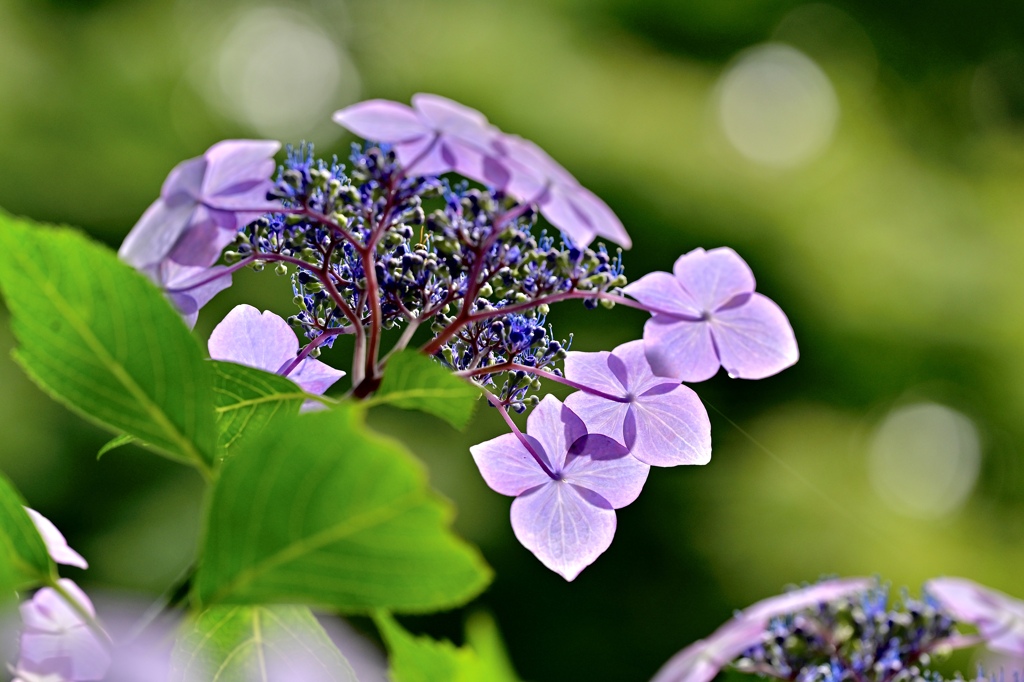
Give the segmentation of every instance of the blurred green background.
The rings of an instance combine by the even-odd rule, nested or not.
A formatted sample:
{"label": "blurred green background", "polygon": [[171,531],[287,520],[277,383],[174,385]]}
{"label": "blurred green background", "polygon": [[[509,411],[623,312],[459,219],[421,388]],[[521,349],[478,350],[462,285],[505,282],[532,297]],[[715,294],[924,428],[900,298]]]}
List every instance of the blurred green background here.
{"label": "blurred green background", "polygon": [[[433,484],[458,504],[458,530],[481,547],[498,576],[478,603],[496,613],[519,671],[531,680],[643,680],[682,646],[709,633],[736,608],[822,574],[875,574],[916,591],[923,579],[942,574],[967,576],[1024,598],[1024,465],[1024,229],[1024,5],[996,0],[918,4],[849,0],[830,4],[785,0],[272,0],[258,4],[193,0],[0,0],[0,207],[41,220],[77,225],[115,247],[154,198],[169,168],[226,136],[313,140],[320,151],[345,153],[351,139],[329,121],[330,112],[358,99],[438,92],[484,111],[499,127],[535,140],[615,208],[635,239],[626,270],[635,279],[697,246],[731,245],[750,262],[761,290],[788,311],[802,349],[799,365],[761,383],[716,378],[696,387],[712,418],[715,455],[707,467],[653,471],[641,499],[619,513],[618,535],[610,550],[569,585],[516,544],[508,522],[509,499],[488,491],[475,470],[467,447],[505,430],[497,415],[484,409],[466,434],[417,414],[382,411],[374,424],[408,442],[429,466]],[[189,471],[131,447],[94,459],[107,437],[46,398],[3,353],[0,363],[0,467],[94,565],[78,577],[86,586],[158,593],[190,562],[202,503],[201,481]],[[588,313],[572,304],[552,313],[559,333],[575,332],[575,350],[606,349],[640,335],[645,315],[621,309]],[[271,273],[244,275],[206,309],[195,332],[202,339],[229,308],[245,300],[288,314],[289,286]],[[458,639],[463,614],[408,620],[413,628]],[[0,348],[14,344],[4,323]]]}

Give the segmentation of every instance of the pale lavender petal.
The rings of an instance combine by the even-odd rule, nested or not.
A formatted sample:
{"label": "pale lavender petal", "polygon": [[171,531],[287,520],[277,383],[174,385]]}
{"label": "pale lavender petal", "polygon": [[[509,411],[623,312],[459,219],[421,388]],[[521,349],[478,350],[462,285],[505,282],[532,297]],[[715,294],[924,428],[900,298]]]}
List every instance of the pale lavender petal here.
{"label": "pale lavender petal", "polygon": [[631,241],[621,221],[608,205],[595,194],[582,186],[578,186],[573,192],[572,197],[574,205],[584,214],[588,217],[588,221],[597,235],[616,243],[628,250],[631,246]]}
{"label": "pale lavender petal", "polygon": [[636,396],[656,387],[671,383],[676,383],[655,375],[652,371],[646,355],[646,346],[643,340],[636,340],[619,345],[613,350],[609,359],[609,366],[615,374],[625,377],[623,384],[631,395]]}
{"label": "pale lavender petal", "polygon": [[321,395],[332,385],[345,375],[345,372],[332,367],[319,360],[307,357],[303,359],[295,369],[285,376],[293,381],[305,392],[315,395]]}
{"label": "pale lavender petal", "polygon": [[515,182],[508,191],[524,201],[535,200],[532,196],[521,194],[529,191],[531,185],[539,185],[557,184],[569,187],[580,185],[575,177],[535,143],[518,136],[505,134],[491,142],[492,146],[517,170]]}
{"label": "pale lavender petal", "polygon": [[231,272],[225,266],[215,266],[211,268],[185,266],[166,259],[150,273],[153,279],[164,289],[167,296],[180,312],[190,328],[194,326],[200,309],[219,292],[231,286],[232,280]]}
{"label": "pale lavender petal", "polygon": [[759,601],[744,610],[744,616],[762,623],[765,628],[771,619],[818,605],[834,601],[868,589],[875,583],[871,578],[854,577],[828,580]]}
{"label": "pale lavender petal", "polygon": [[654,311],[666,314],[694,320],[698,320],[703,316],[699,303],[684,290],[676,277],[669,273],[657,271],[646,275],[626,286],[623,290],[628,295]]}
{"label": "pale lavender petal", "polygon": [[573,446],[570,458],[563,473],[563,480],[596,493],[616,509],[626,506],[637,499],[648,476],[649,466],[630,456],[626,448],[607,436],[593,434],[577,440]]}
{"label": "pale lavender petal", "polygon": [[396,144],[393,149],[399,162],[403,167],[408,176],[442,175],[454,170],[453,158],[447,158],[441,145],[441,138],[432,135],[406,143]]}
{"label": "pale lavender petal", "polygon": [[998,591],[963,578],[936,578],[925,583],[925,591],[940,603],[942,607],[960,621],[974,625],[985,639],[988,647],[992,650],[1024,659],[1024,602]]}
{"label": "pale lavender petal", "polygon": [[204,155],[208,166],[202,185],[202,197],[204,201],[216,205],[218,201],[225,201],[229,195],[244,193],[257,184],[267,182],[277,166],[273,158],[281,146],[279,142],[268,140],[225,140],[212,145]]}
{"label": "pale lavender petal", "polygon": [[622,379],[617,377],[608,364],[611,353],[607,351],[589,352],[569,351],[564,361],[565,377],[572,381],[598,390],[607,394],[625,397],[628,386]]}
{"label": "pale lavender petal", "polygon": [[717,372],[720,364],[708,323],[682,320],[669,316],[655,315],[645,323],[643,338],[647,359],[652,371],[656,375],[687,382],[697,382],[709,379]]}
{"label": "pale lavender petal", "polygon": [[120,259],[138,269],[146,268],[164,259],[170,252],[185,231],[197,206],[196,202],[184,202],[180,201],[170,204],[161,198],[152,203],[126,237],[118,251]]}
{"label": "pale lavender petal", "polygon": [[539,442],[555,471],[562,470],[569,448],[576,440],[587,434],[586,427],[580,418],[549,393],[534,409],[527,419],[528,435]]}
{"label": "pale lavender petal", "polygon": [[211,266],[218,261],[224,248],[235,240],[240,226],[237,214],[227,211],[216,210],[201,205],[194,209],[187,229],[181,236],[169,253],[167,258],[183,265],[205,267]]}
{"label": "pale lavender petal", "polygon": [[736,297],[753,292],[755,287],[754,277],[749,267],[737,253],[726,246],[708,251],[698,248],[678,258],[672,271],[683,287],[693,298],[704,312],[713,312]]}
{"label": "pale lavender petal", "polygon": [[170,171],[161,188],[161,197],[173,205],[182,202],[195,204],[201,197],[203,181],[208,168],[208,162],[204,155],[180,162]]}
{"label": "pale lavender petal", "polygon": [[490,141],[500,134],[487,120],[481,112],[439,95],[424,93],[417,93],[411,99],[413,108],[418,111],[422,120],[430,125],[434,130],[479,146],[479,150],[483,151],[490,147]]}
{"label": "pale lavender petal", "polygon": [[637,397],[634,406],[636,436],[630,452],[633,457],[652,466],[702,465],[709,462],[711,457],[711,441],[710,424],[706,410],[697,395],[690,388],[680,385],[673,385],[666,391],[659,387]]}
{"label": "pale lavender petal", "polygon": [[485,481],[490,488],[501,494],[514,496],[553,480],[540,468],[536,461],[514,434],[506,434],[471,447],[470,451]]}
{"label": "pale lavender petal", "polygon": [[73,566],[83,569],[88,569],[88,564],[82,556],[70,548],[65,538],[52,522],[35,510],[25,507],[26,511],[42,538],[49,554],[53,561],[59,564]]}
{"label": "pale lavender petal", "polygon": [[599,434],[607,436],[629,448],[632,443],[626,443],[623,432],[623,425],[630,407],[628,403],[611,400],[582,391],[578,391],[571,394],[566,398],[565,405],[575,413],[584,423],[588,434]]}
{"label": "pale lavender petal", "polygon": [[775,303],[763,295],[754,293],[744,305],[717,311],[710,323],[720,362],[733,378],[758,379],[773,375],[792,365],[798,360],[799,352],[793,331],[785,314]]}
{"label": "pale lavender petal", "polygon": [[609,504],[592,495],[587,500],[575,486],[563,481],[550,481],[513,500],[511,508],[511,521],[516,538],[546,566],[571,581],[611,545],[616,525],[615,513]]}
{"label": "pale lavender petal", "polygon": [[367,140],[389,143],[405,142],[425,136],[432,136],[433,132],[413,109],[404,104],[387,100],[375,99],[351,105],[334,113],[333,121]]}
{"label": "pale lavender petal", "polygon": [[275,373],[297,356],[299,343],[295,333],[284,319],[268,310],[261,314],[256,308],[245,304],[234,307],[214,329],[209,340],[208,348],[212,359],[228,361]]}
{"label": "pale lavender petal", "polygon": [[[24,670],[43,669],[58,669],[67,670],[71,681],[90,681],[103,679],[110,664],[110,656],[104,645],[83,620],[76,610],[55,590],[47,587],[36,592],[31,601],[22,604],[21,613],[25,627],[22,633],[18,669]],[[94,617],[95,612],[89,598],[71,580],[61,579],[58,583],[82,609]]]}
{"label": "pale lavender petal", "polygon": [[546,199],[539,202],[539,209],[543,216],[575,244],[581,247],[588,246],[593,240],[596,235],[596,226],[591,216],[577,203],[577,199],[574,193],[564,191],[559,185],[553,185]]}
{"label": "pale lavender petal", "polygon": [[748,648],[760,642],[765,626],[759,622],[737,616],[726,623],[708,637],[693,643],[678,653],[661,667],[651,682],[710,682],[720,670]]}

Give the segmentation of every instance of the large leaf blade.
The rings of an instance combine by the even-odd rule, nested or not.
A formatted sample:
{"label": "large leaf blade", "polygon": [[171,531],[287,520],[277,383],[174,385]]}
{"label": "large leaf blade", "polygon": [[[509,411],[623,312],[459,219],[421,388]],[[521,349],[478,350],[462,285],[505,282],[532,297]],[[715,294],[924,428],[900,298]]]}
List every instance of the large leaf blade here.
{"label": "large leaf blade", "polygon": [[290,606],[213,607],[200,614],[184,628],[173,652],[170,682],[292,682],[300,679],[304,682],[356,682],[355,674],[345,658],[330,640],[311,612],[306,608]]}
{"label": "large leaf blade", "polygon": [[430,358],[412,350],[403,350],[389,359],[380,388],[369,402],[373,404],[388,404],[404,409],[423,411],[445,420],[455,428],[462,429],[469,423],[481,394],[478,388],[468,381],[455,375]]}
{"label": "large leaf blade", "polygon": [[125,432],[172,458],[206,468],[214,461],[216,441],[210,372],[203,361],[200,349],[177,313],[148,279],[117,259],[111,251],[69,228],[43,228],[0,214],[0,285],[12,314],[12,328],[20,344],[14,356],[29,375],[50,395],[84,417],[117,432]]}
{"label": "large leaf blade", "polygon": [[0,601],[17,589],[46,583],[51,577],[53,570],[53,565],[43,540],[24,508],[24,502],[19,493],[4,475],[0,473]]}
{"label": "large leaf blade", "polygon": [[490,581],[490,571],[476,550],[450,532],[451,508],[428,489],[422,467],[403,447],[366,429],[360,409],[349,405],[274,422],[255,438],[245,438],[222,471],[209,503],[202,564],[195,581],[195,593],[202,603],[300,603],[326,606],[349,612],[364,612],[379,608],[405,612],[421,612],[456,606],[477,595]]}
{"label": "large leaf blade", "polygon": [[228,450],[244,435],[251,437],[258,433],[278,415],[295,415],[308,397],[296,384],[285,377],[235,363],[219,361],[210,361],[214,374],[214,400],[219,434],[218,442],[220,449]]}

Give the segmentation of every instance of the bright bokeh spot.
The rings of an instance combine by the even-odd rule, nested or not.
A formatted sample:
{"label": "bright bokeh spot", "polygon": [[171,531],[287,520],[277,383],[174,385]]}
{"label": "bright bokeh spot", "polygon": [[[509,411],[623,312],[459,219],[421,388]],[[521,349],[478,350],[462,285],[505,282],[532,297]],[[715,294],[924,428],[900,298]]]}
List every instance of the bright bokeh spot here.
{"label": "bright bokeh spot", "polygon": [[222,113],[267,137],[290,138],[305,135],[322,124],[338,106],[358,99],[361,85],[358,72],[345,52],[321,29],[302,14],[274,8],[266,8],[245,13],[225,36],[215,55],[211,86],[207,89],[211,101]]}
{"label": "bright bokeh spot", "polygon": [[738,152],[751,161],[771,167],[795,167],[811,161],[826,149],[833,137],[839,113],[837,97],[829,79],[816,63],[798,50],[787,45],[770,43],[755,47],[742,54],[723,75],[718,86],[717,109],[718,119],[727,139]]}
{"label": "bright bokeh spot", "polygon": [[930,519],[946,516],[961,507],[973,489],[979,473],[981,448],[978,430],[972,421],[961,413],[943,405],[927,402],[898,407],[889,413],[875,431],[869,452],[869,473],[873,488],[895,511],[910,517]]}

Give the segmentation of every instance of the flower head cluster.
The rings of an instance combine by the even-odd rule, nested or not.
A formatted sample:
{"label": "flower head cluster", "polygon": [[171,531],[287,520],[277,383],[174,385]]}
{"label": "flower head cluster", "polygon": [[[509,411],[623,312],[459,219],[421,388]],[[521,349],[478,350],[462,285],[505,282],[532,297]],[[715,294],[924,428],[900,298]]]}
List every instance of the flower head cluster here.
{"label": "flower head cluster", "polygon": [[[668,661],[651,682],[709,682],[725,666],[762,677],[807,682],[942,682],[942,676],[927,668],[933,659],[957,648],[985,643],[990,649],[1022,659],[1024,631],[1021,627],[1024,602],[961,578],[939,578],[926,583],[922,600],[904,594],[897,600],[890,599],[889,588],[865,579],[830,580],[759,602],[741,612],[710,636],[691,645]],[[965,625],[978,627],[979,636],[963,635],[959,629]]]}
{"label": "flower head cluster", "polygon": [[[610,545],[615,509],[636,499],[650,466],[704,464],[710,459],[710,422],[697,394],[679,383],[706,380],[723,364],[732,376],[761,379],[797,361],[794,333],[778,306],[754,290],[753,274],[731,249],[695,250],[679,258],[672,273],[653,273],[628,286],[620,250],[595,241],[599,236],[628,249],[631,241],[612,210],[534,143],[498,130],[480,113],[440,96],[420,94],[408,105],[380,100],[359,103],[335,113],[335,121],[367,139],[345,160],[316,158],[309,144],[290,149],[274,180],[267,160],[277,142],[229,141],[174,169],[160,198],[124,242],[121,257],[150,274],[189,319],[240,267],[267,268],[290,277],[296,311],[288,319],[307,343],[300,349],[281,318],[246,307],[236,308],[217,329],[210,343],[211,356],[287,375],[312,394],[321,393],[342,374],[315,359],[342,334],[353,336],[352,397],[365,398],[379,387],[389,356],[420,339],[419,350],[482,389],[489,403],[499,409],[511,432],[472,450],[485,478],[499,492],[516,496],[511,513],[518,538],[546,564],[570,580]],[[641,339],[601,354],[572,352],[572,334],[558,335],[548,322],[550,305],[576,299],[589,309],[627,305],[653,313]],[[563,404],[539,398],[542,381],[556,381],[578,389]],[[497,476],[515,460],[531,463],[531,486]],[[535,406],[525,435],[508,414]],[[398,338],[385,350],[385,335],[393,329]],[[224,265],[213,264],[229,242]]]}

